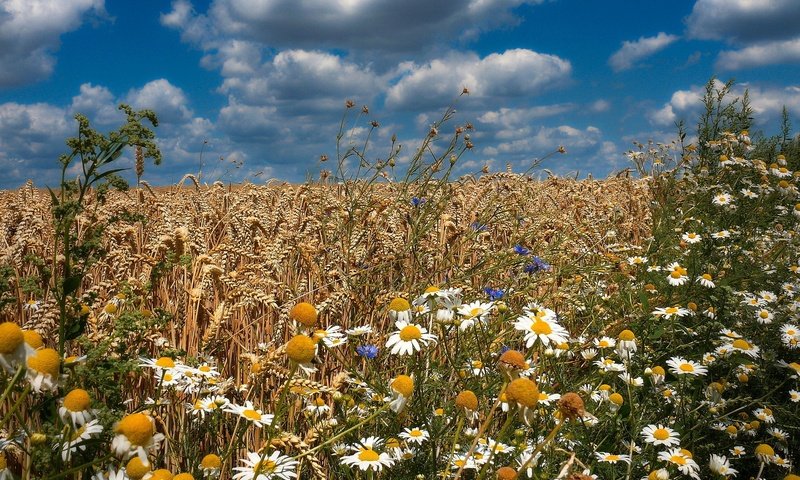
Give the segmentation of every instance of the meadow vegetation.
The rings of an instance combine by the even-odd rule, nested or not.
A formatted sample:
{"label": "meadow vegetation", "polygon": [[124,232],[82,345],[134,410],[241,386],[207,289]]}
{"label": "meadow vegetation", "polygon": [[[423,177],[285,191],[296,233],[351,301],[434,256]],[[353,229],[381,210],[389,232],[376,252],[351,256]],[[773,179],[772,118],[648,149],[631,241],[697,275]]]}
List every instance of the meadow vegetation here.
{"label": "meadow vegetation", "polygon": [[[696,137],[680,124],[677,142],[637,144],[628,154],[632,169],[604,180],[535,179],[526,171],[454,178],[453,171],[472,147],[472,127],[449,110],[400,169],[401,148],[394,139],[386,152],[373,151],[368,111],[348,102],[339,133],[332,170],[305,184],[205,185],[189,174],[179,186],[153,189],[141,180],[145,159],[161,160],[150,126],[158,125],[154,112],[126,110],[127,123],[105,136],[79,116],[79,136],[69,140],[60,187],[47,192],[30,184],[0,196],[0,478],[222,479],[543,479],[800,478],[793,463],[800,448],[800,314],[798,245],[800,145],[786,118],[780,135],[750,137],[752,115],[747,98],[730,99],[730,86],[709,82]],[[129,190],[114,167],[125,146],[134,148],[138,188]],[[366,137],[354,140],[351,127],[367,121]]]}

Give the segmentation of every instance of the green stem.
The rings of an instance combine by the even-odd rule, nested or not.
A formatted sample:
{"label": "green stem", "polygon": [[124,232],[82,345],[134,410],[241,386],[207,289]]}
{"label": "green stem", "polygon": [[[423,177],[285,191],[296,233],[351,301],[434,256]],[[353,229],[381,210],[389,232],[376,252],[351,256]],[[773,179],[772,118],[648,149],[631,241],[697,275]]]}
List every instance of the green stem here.
{"label": "green stem", "polygon": [[105,456],[77,466],[60,472],[56,474],[46,477],[42,480],[53,480],[65,477],[73,473],[77,473],[82,471],[87,468],[104,462],[113,457],[113,453],[110,453]]}
{"label": "green stem", "polygon": [[24,399],[26,398],[31,389],[30,385],[27,385],[20,396],[11,408],[6,414],[0,422],[0,428],[4,427],[9,419],[19,407]]}
{"label": "green stem", "polygon": [[3,393],[0,397],[0,403],[4,402],[4,401],[14,386],[24,373],[25,372],[25,368],[24,364],[20,364],[14,376],[9,383]]}
{"label": "green stem", "polygon": [[315,452],[321,449],[321,448],[334,442],[367,423],[371,421],[389,408],[391,404],[387,402],[380,408],[371,415],[355,425],[332,437],[313,448],[302,453],[293,459],[298,460]]}

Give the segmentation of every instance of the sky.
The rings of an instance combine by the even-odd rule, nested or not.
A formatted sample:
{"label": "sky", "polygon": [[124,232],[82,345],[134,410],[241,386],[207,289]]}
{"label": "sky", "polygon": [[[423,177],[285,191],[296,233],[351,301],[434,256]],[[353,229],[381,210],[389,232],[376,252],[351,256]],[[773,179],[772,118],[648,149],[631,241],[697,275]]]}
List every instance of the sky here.
{"label": "sky", "polygon": [[[156,111],[160,122],[155,131],[164,159],[162,166],[146,166],[144,178],[152,185],[172,184],[191,172],[206,181],[263,183],[273,178],[293,182],[319,177],[320,169],[335,169],[337,134],[346,113],[342,149],[362,141],[372,122],[378,122],[365,157],[372,162],[388,157],[393,134],[401,146],[396,177],[446,108],[455,103],[456,116],[442,127],[436,145],[445,145],[457,127],[471,122],[474,147],[458,161],[456,174],[512,169],[520,173],[562,145],[567,153],[548,157],[539,167],[563,175],[603,177],[630,166],[624,154],[637,142],[668,142],[676,138],[676,122],[683,119],[694,133],[704,86],[712,77],[735,80],[734,94],[749,92],[755,114],[755,131],[776,134],[784,105],[795,125],[800,117],[800,7],[799,0],[401,0],[140,0],[0,0],[0,188],[17,188],[32,178],[36,186],[57,186],[60,173],[59,155],[68,151],[64,140],[77,132],[74,115],[81,112],[102,132],[121,126],[120,102]],[[130,152],[118,161],[122,167],[133,167]],[[345,112],[345,101],[353,100],[357,107]],[[358,115],[364,105],[370,113]]]}

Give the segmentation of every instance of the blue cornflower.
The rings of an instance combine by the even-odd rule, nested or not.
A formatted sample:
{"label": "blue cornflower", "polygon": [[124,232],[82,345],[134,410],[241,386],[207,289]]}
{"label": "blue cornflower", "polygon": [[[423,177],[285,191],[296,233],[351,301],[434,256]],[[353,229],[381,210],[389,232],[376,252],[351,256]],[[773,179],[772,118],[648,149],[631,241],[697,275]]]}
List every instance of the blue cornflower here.
{"label": "blue cornflower", "polygon": [[424,197],[420,198],[415,196],[410,200],[411,205],[415,207],[417,207],[425,203],[426,202],[426,198]]}
{"label": "blue cornflower", "polygon": [[485,287],[484,291],[489,297],[492,301],[500,299],[503,297],[505,292],[501,289],[497,289],[489,287]]}
{"label": "blue cornflower", "polygon": [[520,255],[528,255],[530,252],[530,250],[520,245],[515,245],[514,249],[515,253],[519,254]]}
{"label": "blue cornflower", "polygon": [[356,347],[357,354],[368,359],[373,359],[377,357],[378,353],[378,347],[374,345],[369,344],[367,345],[361,345]]}
{"label": "blue cornflower", "polygon": [[532,274],[536,273],[540,271],[546,271],[550,269],[550,264],[543,260],[537,256],[533,256],[532,262],[524,267],[524,272],[527,273]]}

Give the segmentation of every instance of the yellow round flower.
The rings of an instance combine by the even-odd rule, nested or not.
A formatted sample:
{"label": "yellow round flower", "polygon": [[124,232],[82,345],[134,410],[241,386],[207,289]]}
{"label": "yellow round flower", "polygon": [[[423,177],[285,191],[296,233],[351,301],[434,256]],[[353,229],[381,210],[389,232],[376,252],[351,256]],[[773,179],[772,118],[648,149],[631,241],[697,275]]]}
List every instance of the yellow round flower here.
{"label": "yellow round flower", "polygon": [[23,334],[25,343],[29,346],[34,349],[40,348],[44,346],[43,338],[39,333],[33,330],[23,330]]}
{"label": "yellow round flower", "polygon": [[77,388],[72,390],[64,397],[63,406],[71,412],[79,412],[87,410],[91,403],[91,399],[87,391],[82,389]]}
{"label": "yellow round flower", "polygon": [[411,309],[411,306],[407,300],[399,297],[393,299],[388,306],[388,310],[397,312],[400,311],[406,311]]}
{"label": "yellow round flower", "polygon": [[115,428],[115,432],[125,435],[131,444],[138,446],[146,445],[152,438],[155,432],[154,425],[150,417],[143,413],[133,413],[122,418]]}
{"label": "yellow round flower", "polygon": [[455,401],[456,406],[472,411],[476,411],[478,407],[478,399],[474,392],[470,390],[464,390],[459,393],[456,398]]}
{"label": "yellow round flower", "polygon": [[295,335],[286,345],[286,355],[294,362],[303,364],[308,363],[314,358],[316,351],[316,345],[313,339],[305,335]]}
{"label": "yellow round flower", "polygon": [[414,388],[414,381],[410,376],[406,375],[399,375],[391,381],[391,387],[393,390],[407,398],[409,398],[412,396]]}
{"label": "yellow round flower", "polygon": [[173,480],[174,476],[169,470],[165,469],[158,469],[153,472],[149,478],[149,480]]}
{"label": "yellow round flower", "polygon": [[619,406],[623,405],[624,401],[624,400],[621,394],[615,392],[609,395],[609,401],[610,401],[616,405]]}
{"label": "yellow round flower", "polygon": [[318,317],[318,313],[316,309],[312,304],[305,302],[301,302],[292,307],[289,313],[289,318],[290,318],[307,327],[311,327],[316,324]]}
{"label": "yellow round flower", "polygon": [[497,480],[515,480],[517,477],[517,473],[512,467],[504,466],[497,470],[496,475],[497,473]]}
{"label": "yellow round flower", "polygon": [[529,379],[524,377],[511,380],[506,388],[505,392],[509,401],[513,401],[527,408],[532,408],[536,406],[539,400],[539,391],[536,383]]}
{"label": "yellow round flower", "polygon": [[25,340],[24,334],[21,328],[16,324],[12,322],[5,322],[0,325],[0,354],[10,354],[16,351],[16,350]]}
{"label": "yellow round flower", "polygon": [[626,329],[621,332],[620,333],[618,337],[619,340],[626,341],[631,341],[635,340],[635,336],[633,332],[630,330]]}
{"label": "yellow round flower", "polygon": [[194,480],[194,477],[189,473],[184,472],[174,476],[172,480]]}
{"label": "yellow round flower", "polygon": [[49,348],[44,348],[36,351],[27,358],[27,367],[43,374],[53,377],[57,377],[60,370],[61,358],[56,350]]}
{"label": "yellow round flower", "polygon": [[144,463],[137,455],[130,460],[126,466],[125,471],[128,477],[132,480],[140,480],[151,471],[149,463]]}

